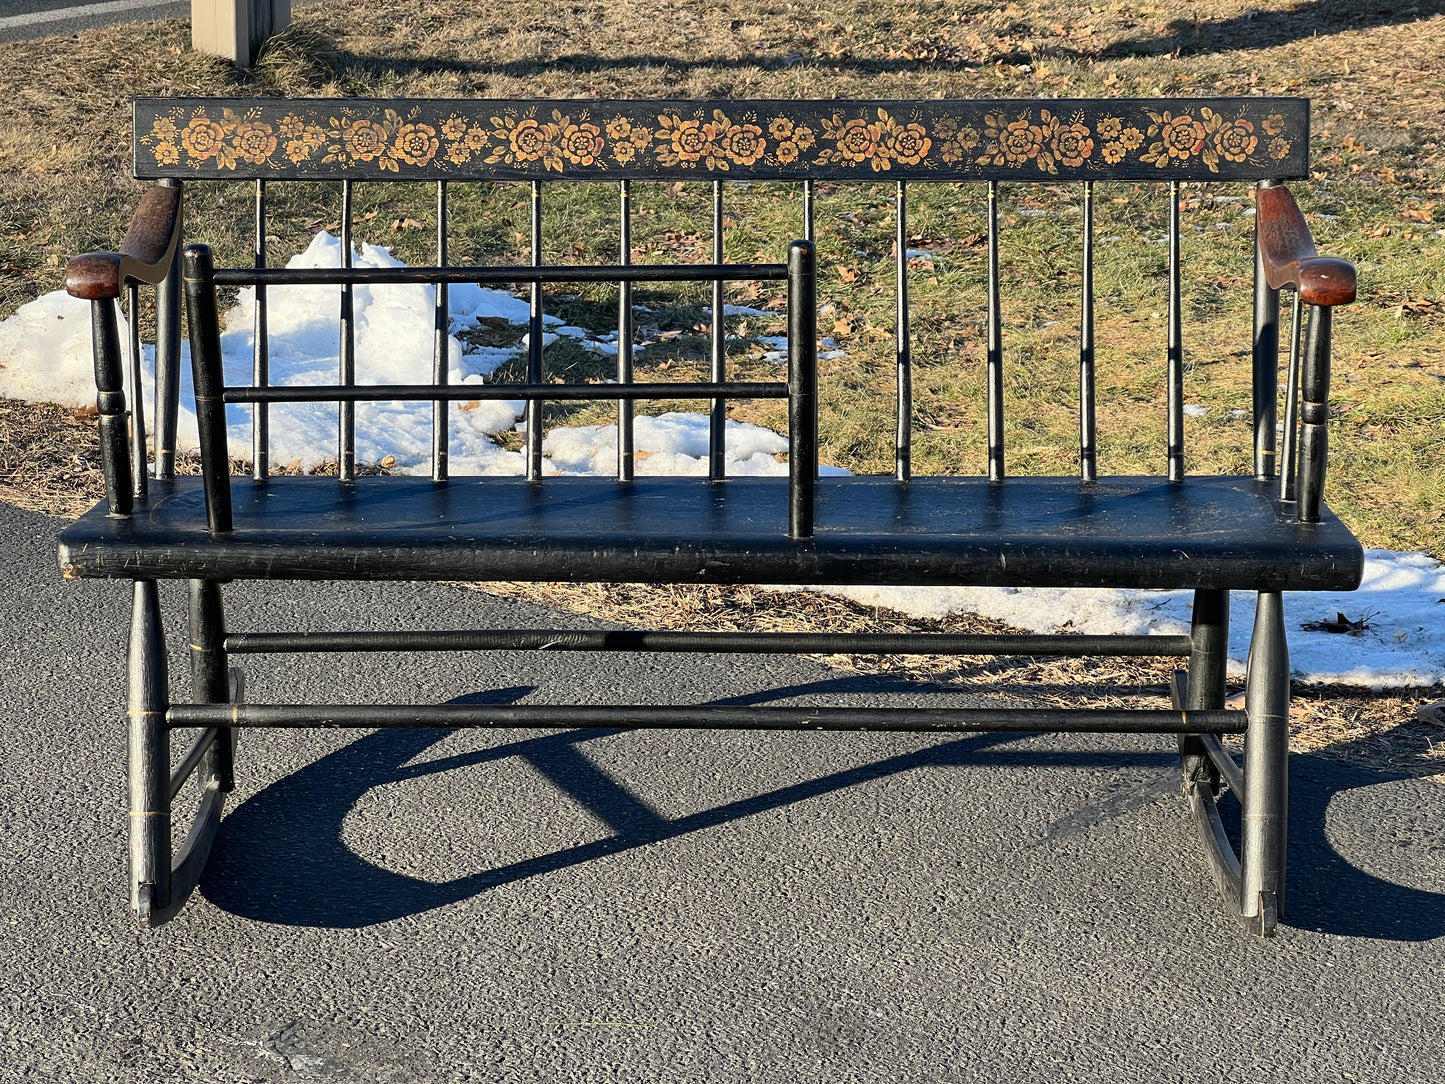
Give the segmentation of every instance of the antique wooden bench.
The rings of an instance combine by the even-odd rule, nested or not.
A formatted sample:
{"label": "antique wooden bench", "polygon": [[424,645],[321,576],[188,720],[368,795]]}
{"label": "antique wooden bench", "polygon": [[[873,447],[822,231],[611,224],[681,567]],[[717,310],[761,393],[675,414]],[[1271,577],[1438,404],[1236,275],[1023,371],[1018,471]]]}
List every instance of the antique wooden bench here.
{"label": "antique wooden bench", "polygon": [[[148,926],[174,917],[196,884],[232,782],[236,728],[352,726],[679,727],[839,730],[1152,732],[1179,735],[1185,792],[1227,907],[1260,935],[1274,931],[1285,897],[1289,667],[1281,591],[1352,589],[1362,574],[1362,548],[1324,504],[1332,307],[1355,298],[1354,267],[1319,254],[1283,180],[1308,177],[1308,102],[1296,98],[1191,100],[571,102],[139,99],[135,105],[135,176],[154,180],[118,253],[77,256],[67,270],[70,293],[93,301],[96,380],[107,498],[63,533],[58,557],[65,576],[133,580],[128,702],[131,904]],[[557,705],[244,704],[231,665],[238,655],[308,651],[554,649],[605,650],[1173,656],[1186,660],[1173,683],[1174,709],[648,706]],[[222,586],[237,580],[468,580],[1150,588],[1194,591],[1189,635],[904,635],[494,630],[299,633],[231,630],[223,617]],[[814,185],[887,184],[896,195],[896,470],[889,476],[819,477]],[[635,381],[629,350],[619,348],[615,383],[556,383],[544,367],[542,287],[562,283],[619,283],[619,344],[631,343],[634,283],[682,280],[712,284],[715,317],[728,280],[787,282],[787,380],[731,380],[719,345],[707,380],[686,385]],[[1078,470],[1065,478],[1006,475],[999,186],[1074,185],[1082,208],[1078,245],[1057,258],[1080,271]],[[986,217],[986,476],[913,476],[907,186],[927,182],[969,187]],[[1180,185],[1229,181],[1256,205],[1252,354],[1252,473],[1205,477],[1186,472]],[[1167,342],[1160,343],[1167,439],[1157,476],[1100,475],[1095,404],[1095,183],[1154,184],[1169,233],[1160,307],[1167,310]],[[461,386],[447,381],[447,289],[463,282],[531,287],[531,332],[525,381]],[[409,386],[357,382],[352,291],[379,282],[435,286],[437,361],[432,381]],[[265,291],[296,283],[340,284],[336,381],[298,388],[269,381]],[[377,180],[436,185],[435,265],[381,269],[352,266],[353,188]],[[449,264],[448,200],[458,182],[531,183],[531,258],[499,267]],[[629,244],[631,184],[712,182],[715,236],[712,262],[633,264]],[[620,191],[619,262],[609,266],[541,264],[543,188],[560,181],[610,182]],[[340,186],[343,267],[305,270],[270,267],[266,257],[268,186],[290,181]],[[449,476],[447,405],[480,397],[526,401],[525,478]],[[687,397],[709,401],[711,474],[707,479],[637,476],[633,413],[637,400]],[[355,405],[380,400],[436,404],[430,478],[358,474]],[[620,438],[615,477],[543,477],[543,402],[615,401]],[[802,239],[775,238],[772,263],[723,262],[721,221],[725,183],[797,181]],[[277,476],[268,469],[268,404],[337,402],[337,477]],[[787,477],[724,477],[723,432],[729,399],[787,398]],[[246,266],[215,268],[207,239],[207,202],[182,215],[182,188],[211,179],[255,182],[256,248]],[[157,286],[156,404],[149,427],[118,338],[117,297],[137,305],[139,284]],[[222,367],[217,289],[257,289],[254,379],[227,383]],[[191,693],[172,694],[157,589],[160,579],[189,582]],[[187,312],[203,474],[175,476],[181,296]],[[1225,709],[1229,590],[1258,592],[1244,710]],[[200,780],[201,812],[173,855],[170,807],[191,775]],[[227,404],[252,405],[253,447],[227,448]],[[1280,291],[1292,293],[1296,320],[1281,382]],[[1218,800],[1228,791],[1241,801],[1237,848]],[[1220,739],[1245,734],[1242,766]],[[233,475],[231,455],[250,455],[250,476]],[[173,759],[171,733],[199,732]]]}

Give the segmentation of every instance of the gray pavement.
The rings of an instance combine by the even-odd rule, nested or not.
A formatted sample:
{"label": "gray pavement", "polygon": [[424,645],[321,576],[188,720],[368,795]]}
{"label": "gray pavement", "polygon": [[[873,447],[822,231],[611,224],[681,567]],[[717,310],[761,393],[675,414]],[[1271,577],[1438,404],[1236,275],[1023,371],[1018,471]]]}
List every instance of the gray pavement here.
{"label": "gray pavement", "polygon": [[[1218,906],[1178,792],[1169,739],[864,735],[415,731],[246,734],[238,784],[200,893],[170,926],[137,934],[124,903],[122,691],[126,591],[120,585],[60,582],[53,557],[58,522],[1,505],[0,647],[0,1081],[778,1081],[1433,1081],[1445,1079],[1445,787],[1295,757],[1289,923],[1274,943],[1249,939]],[[342,685],[338,698],[443,700],[471,693],[544,702],[585,690],[615,701],[764,699],[755,659],[642,657],[635,670],[608,656],[429,656],[404,669],[391,659],[289,660],[270,674],[248,666],[249,696],[258,701]],[[306,627],[572,622],[535,608],[437,586],[232,588],[234,625],[283,616]],[[804,660],[777,662],[766,677],[795,695],[875,700],[884,687]]]}
{"label": "gray pavement", "polygon": [[[64,36],[103,26],[168,18],[191,18],[191,0],[39,0],[0,0],[0,42]],[[320,0],[292,0],[292,10]]]}

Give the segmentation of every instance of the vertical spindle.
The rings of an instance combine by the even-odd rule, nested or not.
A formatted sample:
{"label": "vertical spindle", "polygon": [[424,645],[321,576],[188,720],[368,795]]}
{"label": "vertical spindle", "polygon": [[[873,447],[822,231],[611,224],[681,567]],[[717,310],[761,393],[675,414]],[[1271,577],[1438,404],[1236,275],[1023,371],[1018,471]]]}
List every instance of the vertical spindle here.
{"label": "vertical spindle", "polygon": [[1285,397],[1285,413],[1280,481],[1280,500],[1293,501],[1296,495],[1298,405],[1301,357],[1301,342],[1303,315],[1301,298],[1296,290],[1294,295],[1291,328],[1291,341]]}
{"label": "vertical spindle", "polygon": [[803,181],[803,238],[811,242],[815,241],[814,231],[815,219],[815,191],[813,179],[809,178]]}
{"label": "vertical spindle", "polygon": [[[633,382],[633,319],[632,282],[621,282],[619,287],[617,350],[617,379],[620,385]],[[635,440],[634,425],[635,403],[629,399],[620,399],[617,404],[618,430],[617,474],[620,481],[633,480],[635,473]],[[630,180],[619,181],[619,263],[624,266],[631,264],[631,217]]]}
{"label": "vertical spindle", "polygon": [[1182,482],[1184,474],[1183,411],[1183,372],[1180,237],[1180,183],[1171,180],[1169,188],[1168,246],[1169,250],[1168,302],[1167,387],[1166,395],[1168,480]]}
{"label": "vertical spindle", "polygon": [[[344,387],[355,385],[355,341],[353,284],[345,281],[341,286],[340,325],[339,383]],[[338,474],[343,483],[355,480],[355,403],[342,401],[338,406]],[[352,268],[352,254],[353,187],[351,180],[344,180],[342,184],[341,240],[342,268]]]}
{"label": "vertical spindle", "polygon": [[[155,370],[154,449],[155,477],[164,479],[174,477],[175,439],[179,400],[179,373],[181,346],[181,311],[183,303],[180,262],[178,258],[172,260],[166,276],[157,287],[156,366]],[[182,188],[181,180],[167,178],[159,182],[162,186]],[[183,211],[183,197],[178,205]]]}
{"label": "vertical spindle", "polygon": [[1000,290],[999,269],[998,186],[996,181],[988,181],[987,295],[988,315],[986,376],[988,463],[989,481],[998,482],[1004,479],[1004,425]]}
{"label": "vertical spindle", "polygon": [[93,353],[100,441],[100,451],[106,488],[108,512],[111,516],[128,516],[132,513],[134,486],[131,476],[131,457],[126,426],[125,381],[117,323],[116,303],[112,297],[91,301]]}
{"label": "vertical spindle", "polygon": [[[268,298],[266,284],[259,283],[254,288],[255,306],[253,328],[253,385],[264,387],[269,384]],[[269,403],[252,404],[252,477],[262,481],[269,475]],[[258,178],[255,183],[255,214],[253,260],[255,268],[263,269],[267,266],[265,241],[267,224],[266,181]]]}
{"label": "vertical spindle", "polygon": [[[1279,333],[1279,291],[1268,286],[1256,216],[1254,304],[1254,327],[1252,353],[1252,369],[1254,444],[1254,473],[1257,480],[1266,480],[1274,477],[1276,466]],[[1276,182],[1262,181],[1258,189],[1272,187]]]}
{"label": "vertical spindle", "polygon": [[[449,307],[449,288],[446,282],[438,282],[435,287],[433,383],[444,388],[449,382],[450,342]],[[433,402],[432,437],[432,475],[434,482],[448,479],[449,463],[449,402],[443,398]],[[446,267],[448,260],[448,197],[447,182],[438,180],[436,200],[437,233],[436,238],[436,263],[438,267]]]}
{"label": "vertical spindle", "polygon": [[811,538],[814,528],[814,502],[818,464],[816,295],[816,253],[811,241],[794,241],[788,250],[788,347],[789,363],[788,386],[789,436],[789,535],[795,539]]}
{"label": "vertical spindle", "polygon": [[[712,284],[711,345],[710,379],[717,384],[726,380],[725,351],[725,311],[723,282],[715,279]],[[709,478],[716,480],[726,476],[725,453],[726,400],[715,398],[710,401],[709,426]],[[723,264],[724,254],[723,189],[721,181],[714,180],[712,209],[713,227],[713,264]]]}
{"label": "vertical spindle", "polygon": [[1085,482],[1097,481],[1097,433],[1095,403],[1096,382],[1095,377],[1094,250],[1094,182],[1087,180],[1084,184],[1083,225],[1079,382],[1080,390],[1080,444],[1079,463],[1081,480]]}
{"label": "vertical spindle", "polygon": [[[543,359],[543,325],[541,282],[532,282],[530,300],[528,352],[528,382],[535,385],[542,383]],[[542,473],[543,402],[533,399],[526,403],[526,477],[528,481],[540,481]],[[541,181],[532,180],[531,186],[531,262],[533,267],[541,267],[542,247],[542,196]]]}
{"label": "vertical spindle", "polygon": [[127,395],[127,405],[130,415],[130,454],[132,470],[132,495],[137,502],[144,502],[147,497],[147,438],[143,398],[143,371],[140,326],[139,286],[131,283],[127,288],[127,300],[129,319],[129,365]]}
{"label": "vertical spindle", "polygon": [[908,258],[907,254],[908,230],[907,226],[905,181],[896,182],[895,203],[895,305],[896,409],[895,449],[895,477],[900,481],[907,481],[911,474],[911,340],[907,286]]}

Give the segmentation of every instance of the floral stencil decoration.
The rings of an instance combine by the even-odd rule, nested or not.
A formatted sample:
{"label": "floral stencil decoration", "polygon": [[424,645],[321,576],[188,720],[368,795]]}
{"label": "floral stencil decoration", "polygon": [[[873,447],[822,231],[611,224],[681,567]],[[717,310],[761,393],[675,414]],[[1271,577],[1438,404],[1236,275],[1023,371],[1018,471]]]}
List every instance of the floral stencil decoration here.
{"label": "floral stencil decoration", "polygon": [[225,101],[197,99],[142,99],[137,102],[137,176],[225,175],[354,176],[505,177],[598,175],[676,177],[704,173],[767,177],[839,177],[902,173],[913,177],[976,178],[1199,176],[1201,172],[1257,178],[1298,176],[1308,171],[1299,149],[1307,146],[1307,113],[1298,99],[1187,100],[799,102],[530,102],[448,101],[376,102],[356,99]]}

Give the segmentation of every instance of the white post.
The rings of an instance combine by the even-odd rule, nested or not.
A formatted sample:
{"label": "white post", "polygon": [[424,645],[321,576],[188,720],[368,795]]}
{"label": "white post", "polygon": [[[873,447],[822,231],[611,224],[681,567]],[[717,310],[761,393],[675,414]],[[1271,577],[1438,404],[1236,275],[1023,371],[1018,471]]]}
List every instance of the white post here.
{"label": "white post", "polygon": [[192,20],[192,43],[195,50],[225,56],[244,68],[251,65],[264,42],[289,24],[291,16],[291,0],[191,0]]}

